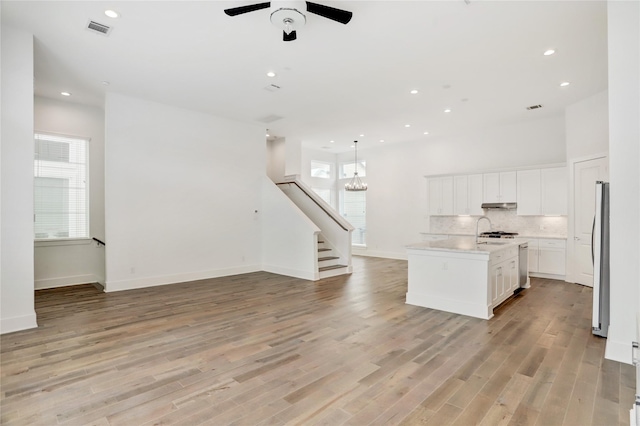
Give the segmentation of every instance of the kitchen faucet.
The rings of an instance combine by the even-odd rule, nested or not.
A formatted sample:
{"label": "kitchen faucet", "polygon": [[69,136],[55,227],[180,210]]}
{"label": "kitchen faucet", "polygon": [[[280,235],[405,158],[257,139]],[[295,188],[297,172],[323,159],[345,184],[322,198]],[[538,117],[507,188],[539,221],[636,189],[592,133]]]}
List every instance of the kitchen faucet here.
{"label": "kitchen faucet", "polygon": [[492,224],[490,219],[486,216],[481,216],[477,219],[476,226],[476,243],[480,242],[479,241],[479,223],[481,219],[486,219],[489,223],[489,230],[493,229],[492,228]]}

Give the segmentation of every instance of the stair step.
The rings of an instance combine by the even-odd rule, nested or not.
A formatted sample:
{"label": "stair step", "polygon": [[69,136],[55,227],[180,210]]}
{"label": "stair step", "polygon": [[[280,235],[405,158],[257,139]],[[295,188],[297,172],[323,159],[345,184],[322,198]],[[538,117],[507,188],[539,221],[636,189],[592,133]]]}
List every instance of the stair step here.
{"label": "stair step", "polygon": [[325,261],[330,260],[339,259],[339,256],[326,256],[324,257],[319,257],[318,259],[319,263],[321,261]]}
{"label": "stair step", "polygon": [[332,251],[331,250],[330,248],[318,248],[318,252]]}
{"label": "stair step", "polygon": [[320,273],[321,272],[329,270],[337,269],[342,268],[346,268],[349,266],[345,265],[331,265],[329,266],[321,267],[318,269]]}

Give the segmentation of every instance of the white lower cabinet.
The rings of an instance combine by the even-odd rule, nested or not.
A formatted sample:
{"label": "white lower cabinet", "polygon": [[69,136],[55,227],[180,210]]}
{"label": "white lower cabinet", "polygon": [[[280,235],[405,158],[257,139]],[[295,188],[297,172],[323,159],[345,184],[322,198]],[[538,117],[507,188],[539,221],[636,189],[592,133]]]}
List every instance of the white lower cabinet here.
{"label": "white lower cabinet", "polygon": [[566,275],[566,240],[548,239],[539,239],[539,263],[538,272],[555,275]]}
{"label": "white lower cabinet", "polygon": [[516,247],[494,253],[490,256],[489,273],[489,282],[491,290],[491,305],[494,307],[501,303],[513,294],[518,287],[518,248]]}
{"label": "white lower cabinet", "polygon": [[566,275],[566,240],[562,239],[529,239],[528,264],[529,273],[562,276]]}

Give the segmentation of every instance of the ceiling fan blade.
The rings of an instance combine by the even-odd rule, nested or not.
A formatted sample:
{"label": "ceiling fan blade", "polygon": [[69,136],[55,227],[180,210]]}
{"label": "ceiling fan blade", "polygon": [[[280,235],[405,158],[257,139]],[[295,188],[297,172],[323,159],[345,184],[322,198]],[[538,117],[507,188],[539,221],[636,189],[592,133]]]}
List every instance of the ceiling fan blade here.
{"label": "ceiling fan blade", "polygon": [[343,24],[347,24],[351,19],[353,14],[351,12],[327,6],[307,1],[307,12],[308,12],[330,19],[339,22]]}
{"label": "ceiling fan blade", "polygon": [[234,16],[263,9],[270,7],[270,2],[266,2],[262,3],[259,3],[251,5],[244,6],[233,8],[223,10],[229,16]]}
{"label": "ceiling fan blade", "polygon": [[283,31],[283,41],[292,41],[297,39],[296,30],[292,31],[288,34],[287,33]]}

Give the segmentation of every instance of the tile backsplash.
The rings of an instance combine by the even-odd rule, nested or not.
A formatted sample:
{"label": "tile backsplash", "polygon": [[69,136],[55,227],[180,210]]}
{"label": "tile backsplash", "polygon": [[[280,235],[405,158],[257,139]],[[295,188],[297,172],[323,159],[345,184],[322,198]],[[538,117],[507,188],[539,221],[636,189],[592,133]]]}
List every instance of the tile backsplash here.
{"label": "tile backsplash", "polygon": [[[527,236],[552,237],[566,238],[567,234],[567,216],[518,216],[515,210],[487,210],[486,215],[492,221],[493,230],[509,232],[516,232],[521,235]],[[456,234],[475,234],[478,216],[431,216],[429,221],[430,225],[429,233]],[[484,220],[480,222],[479,232],[488,231],[489,227],[487,221]]]}

